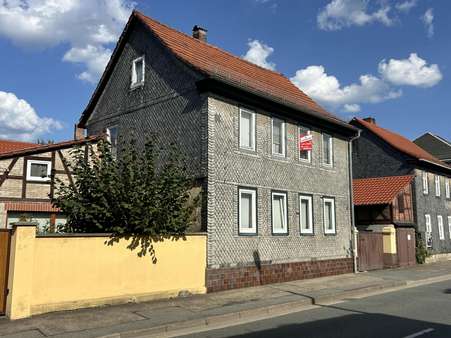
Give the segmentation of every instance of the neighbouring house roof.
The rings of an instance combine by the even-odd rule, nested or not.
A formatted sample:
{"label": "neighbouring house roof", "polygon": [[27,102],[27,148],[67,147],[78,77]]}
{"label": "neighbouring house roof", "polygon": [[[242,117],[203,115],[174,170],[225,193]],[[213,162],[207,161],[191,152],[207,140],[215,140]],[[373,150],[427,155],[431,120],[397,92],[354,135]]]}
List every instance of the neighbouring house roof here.
{"label": "neighbouring house roof", "polygon": [[353,179],[353,195],[354,205],[358,206],[361,205],[371,205],[390,204],[397,195],[413,180],[414,176],[412,175],[408,175],[406,176],[399,176],[381,177],[357,179]]}
{"label": "neighbouring house roof", "polygon": [[54,150],[58,150],[72,147],[77,145],[81,145],[87,143],[94,142],[98,140],[104,136],[98,135],[100,136],[93,136],[78,140],[74,140],[64,141],[56,143],[47,144],[43,145],[39,144],[30,144],[30,146],[26,148],[11,150],[4,152],[0,152],[0,159],[4,159],[41,153],[49,152]]}
{"label": "neighbouring house roof", "polygon": [[443,161],[451,161],[451,142],[438,135],[432,134],[434,133],[427,132],[413,141],[416,144],[436,157]]}
{"label": "neighbouring house roof", "polygon": [[38,144],[29,142],[24,142],[12,140],[0,140],[0,154],[1,154],[13,151],[21,150],[38,146]]}
{"label": "neighbouring house roof", "polygon": [[89,118],[100,95],[107,82],[112,66],[117,61],[120,45],[125,43],[125,36],[132,20],[136,19],[143,23],[158,39],[166,47],[181,61],[205,76],[274,101],[280,104],[286,105],[314,116],[345,127],[352,130],[356,129],[325,110],[297,87],[287,78],[280,73],[263,68],[231,54],[204,41],[192,37],[167,26],[134,10],[101,79],[87,107],[80,118],[79,125],[83,126]]}
{"label": "neighbouring house roof", "polygon": [[5,210],[9,211],[22,212],[60,212],[60,209],[53,206],[52,203],[48,202],[5,202]]}
{"label": "neighbouring house roof", "polygon": [[446,164],[422,148],[417,145],[413,142],[401,135],[379,126],[374,123],[368,122],[362,119],[358,118],[354,118],[351,122],[368,130],[390,145],[397,150],[419,161],[423,161],[434,165],[439,166],[443,169],[450,170],[451,172],[451,167]]}

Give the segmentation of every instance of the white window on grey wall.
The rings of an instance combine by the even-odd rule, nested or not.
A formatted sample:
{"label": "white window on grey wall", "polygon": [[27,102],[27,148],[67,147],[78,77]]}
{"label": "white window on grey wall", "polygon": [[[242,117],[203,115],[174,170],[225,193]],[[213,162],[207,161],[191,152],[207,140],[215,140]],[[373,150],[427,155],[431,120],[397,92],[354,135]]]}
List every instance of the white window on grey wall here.
{"label": "white window on grey wall", "polygon": [[299,197],[299,201],[300,205],[299,207],[300,213],[299,211],[300,223],[300,233],[303,234],[313,234],[313,209],[312,196],[310,195],[300,195]]}
{"label": "white window on grey wall", "polygon": [[239,141],[240,143],[240,148],[255,151],[255,114],[251,111],[243,109],[240,109],[239,133],[240,137]]}
{"label": "white window on grey wall", "polygon": [[257,234],[257,227],[256,194],[256,189],[244,188],[239,190],[239,234]]}
{"label": "white window on grey wall", "polygon": [[441,195],[440,177],[441,176],[435,175],[435,176],[435,195],[436,197],[440,197]]}
{"label": "white window on grey wall", "polygon": [[141,57],[134,59],[132,63],[132,67],[131,86],[132,88],[143,84],[144,83],[145,75],[145,61],[144,56],[141,56]]}
{"label": "white window on grey wall", "polygon": [[308,128],[300,126],[299,129],[298,146],[299,154],[299,158],[301,161],[310,162],[311,162],[311,155],[312,151],[310,150],[302,150],[300,149],[301,145],[301,138],[306,136],[310,136],[311,135],[311,131]]}
{"label": "white window on grey wall", "polygon": [[443,217],[440,215],[438,215],[437,218],[437,222],[438,226],[439,236],[440,240],[444,240],[445,239],[444,230],[443,221]]}
{"label": "white window on grey wall", "polygon": [[272,206],[272,228],[273,234],[288,234],[288,227],[287,204],[287,194],[283,192],[271,192]]}
{"label": "white window on grey wall", "polygon": [[322,154],[322,158],[323,164],[330,166],[334,165],[333,164],[333,139],[331,135],[324,133],[322,135],[322,150],[323,148]]}
{"label": "white window on grey wall", "polygon": [[323,201],[323,211],[324,233],[327,234],[335,234],[336,232],[335,208],[335,200],[332,198],[324,198]]}
{"label": "white window on grey wall", "polygon": [[427,248],[431,248],[432,246],[432,229],[431,218],[430,214],[425,214],[425,218],[426,230],[425,234],[426,246]]}
{"label": "white window on grey wall", "polygon": [[109,142],[112,156],[113,156],[115,159],[117,155],[118,141],[118,130],[117,126],[112,126],[107,128],[107,141]]}
{"label": "white window on grey wall", "polygon": [[273,117],[272,122],[272,153],[276,155],[285,156],[285,122],[282,120]]}
{"label": "white window on grey wall", "polygon": [[428,195],[429,193],[429,183],[428,174],[427,172],[423,172],[422,177],[423,189],[423,193],[424,195]]}
{"label": "white window on grey wall", "polygon": [[448,216],[448,222],[449,236],[451,240],[451,216]]}
{"label": "white window on grey wall", "polygon": [[446,179],[445,184],[445,194],[447,199],[450,199],[451,197],[450,180],[448,179]]}
{"label": "white window on grey wall", "polygon": [[27,180],[32,181],[48,181],[50,180],[51,170],[51,162],[49,161],[37,160],[28,160],[27,163]]}

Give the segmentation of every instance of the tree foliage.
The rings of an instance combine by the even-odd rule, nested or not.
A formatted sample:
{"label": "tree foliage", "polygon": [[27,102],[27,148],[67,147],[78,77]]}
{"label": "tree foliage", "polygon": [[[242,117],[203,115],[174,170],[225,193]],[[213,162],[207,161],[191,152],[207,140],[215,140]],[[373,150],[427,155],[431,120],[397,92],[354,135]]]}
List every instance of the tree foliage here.
{"label": "tree foliage", "polygon": [[115,160],[108,142],[102,140],[97,143],[97,147],[92,146],[75,148],[71,153],[72,163],[67,163],[73,174],[73,184],[56,179],[56,192],[52,203],[67,216],[67,222],[63,229],[64,232],[83,233],[112,233],[109,245],[123,238],[132,239],[129,248],[134,249],[141,246],[140,256],[148,251],[154,253],[151,243],[162,239],[183,237],[190,224],[190,218],[194,207],[193,203],[188,203],[191,184],[176,147],[172,145],[163,165],[157,168],[156,164],[161,154],[150,140],[147,141],[142,152],[138,152],[135,142],[131,142],[121,150],[120,157]]}

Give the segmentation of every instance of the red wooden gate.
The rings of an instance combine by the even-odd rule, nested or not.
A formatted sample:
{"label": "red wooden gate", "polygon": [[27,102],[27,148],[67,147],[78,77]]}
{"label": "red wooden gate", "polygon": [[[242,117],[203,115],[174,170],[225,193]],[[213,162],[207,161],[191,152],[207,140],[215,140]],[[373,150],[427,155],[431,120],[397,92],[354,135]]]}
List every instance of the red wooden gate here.
{"label": "red wooden gate", "polygon": [[383,269],[384,265],[383,240],[383,234],[375,232],[359,231],[358,236],[358,265],[359,271],[366,271],[379,269]]}
{"label": "red wooden gate", "polygon": [[5,314],[6,306],[7,289],[8,277],[9,261],[10,239],[10,231],[6,229],[0,229],[0,313],[1,315]]}
{"label": "red wooden gate", "polygon": [[416,254],[415,230],[410,228],[396,228],[397,247],[397,251],[398,259],[399,266],[411,266],[416,264]]}

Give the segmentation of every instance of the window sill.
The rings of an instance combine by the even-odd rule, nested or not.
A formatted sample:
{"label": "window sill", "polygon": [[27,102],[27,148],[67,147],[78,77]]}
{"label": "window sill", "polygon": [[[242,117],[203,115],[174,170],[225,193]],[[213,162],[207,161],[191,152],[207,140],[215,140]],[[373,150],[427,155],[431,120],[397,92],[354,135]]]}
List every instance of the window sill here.
{"label": "window sill", "polygon": [[144,86],[144,82],[140,82],[142,83],[137,83],[130,86],[130,91],[133,91]]}

